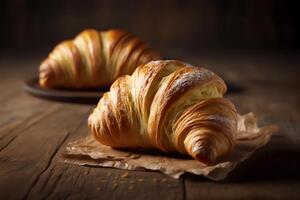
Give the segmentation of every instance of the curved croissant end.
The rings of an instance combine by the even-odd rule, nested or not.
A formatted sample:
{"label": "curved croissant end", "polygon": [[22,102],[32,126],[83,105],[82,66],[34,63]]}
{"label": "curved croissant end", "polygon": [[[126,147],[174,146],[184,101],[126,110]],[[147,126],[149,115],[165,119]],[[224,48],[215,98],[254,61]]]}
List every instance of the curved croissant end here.
{"label": "curved croissant end", "polygon": [[218,158],[232,151],[235,144],[237,125],[236,116],[237,118],[236,110],[234,106],[229,100],[222,98],[227,89],[223,80],[218,76],[209,70],[204,68],[187,66],[184,62],[172,61],[153,61],[139,67],[135,71],[131,76],[123,76],[116,80],[111,87],[110,91],[104,94],[97,106],[89,117],[88,124],[95,139],[104,144],[112,147],[127,148],[157,148],[165,152],[177,151],[183,154],[187,154],[200,161],[206,163],[214,162]]}
{"label": "curved croissant end", "polygon": [[160,59],[159,55],[154,51],[145,43],[138,38],[125,31],[116,29],[98,32],[98,31],[90,29],[82,32],[72,40],[65,41],[57,45],[45,60],[40,64],[39,82],[42,87],[49,88],[54,87],[77,88],[86,88],[108,86],[117,78],[122,75],[131,74],[135,69],[139,65],[150,61]]}

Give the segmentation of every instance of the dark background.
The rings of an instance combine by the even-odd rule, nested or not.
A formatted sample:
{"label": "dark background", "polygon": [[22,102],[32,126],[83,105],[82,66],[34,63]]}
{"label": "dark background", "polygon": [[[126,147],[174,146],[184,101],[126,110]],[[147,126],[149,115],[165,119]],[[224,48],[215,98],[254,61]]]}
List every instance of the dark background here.
{"label": "dark background", "polygon": [[[300,78],[299,7],[296,0],[219,0],[179,1],[105,0],[101,1],[73,0],[38,1],[34,0],[0,0],[0,199],[105,199],[250,199],[300,199]],[[198,66],[205,66],[220,75],[227,83],[229,90],[226,95],[236,106],[238,112],[242,114],[253,112],[258,115],[260,125],[276,124],[280,126],[280,131],[272,137],[269,143],[255,152],[230,173],[226,180],[221,182],[213,182],[196,176],[188,175],[180,179],[173,179],[156,172],[129,171],[129,177],[119,180],[126,172],[109,168],[99,168],[70,165],[60,162],[62,153],[66,151],[66,144],[89,133],[86,121],[94,105],[64,103],[39,99],[25,93],[23,86],[25,81],[38,75],[38,68],[41,62],[58,42],[72,38],[85,28],[95,28],[101,30],[111,28],[124,28],[139,36],[161,52],[164,58],[180,59]],[[52,97],[53,93],[42,90],[42,94]],[[118,187],[113,187],[116,181],[120,183]],[[58,95],[66,92],[58,90]]]}
{"label": "dark background", "polygon": [[123,1],[104,0],[100,1],[92,0],[88,1],[70,0],[39,1],[35,0],[0,0],[0,53],[13,54],[32,54],[37,53],[45,55],[52,49],[54,45],[63,40],[72,38],[85,28],[95,28],[99,30],[111,28],[121,28],[126,29],[150,43],[152,47],[159,49],[164,55],[177,51],[188,53],[203,51],[237,49],[265,49],[277,51],[285,50],[294,51],[300,48],[298,20],[299,13],[296,1],[288,0],[227,0],[213,1],[209,0],[187,1],[156,0],[148,1],[137,0]]}

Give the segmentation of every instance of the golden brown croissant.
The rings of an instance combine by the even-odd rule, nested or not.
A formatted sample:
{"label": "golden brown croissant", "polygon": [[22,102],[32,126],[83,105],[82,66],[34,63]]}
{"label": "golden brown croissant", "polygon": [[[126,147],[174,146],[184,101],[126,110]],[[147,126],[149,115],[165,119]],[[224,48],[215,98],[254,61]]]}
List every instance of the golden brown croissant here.
{"label": "golden brown croissant", "polygon": [[170,60],[168,61],[153,61],[139,67],[135,71],[131,76],[125,75],[116,80],[112,85],[109,92],[105,93],[92,113],[89,117],[88,124],[95,139],[105,145],[117,148],[157,148],[165,152],[177,151],[183,154],[187,154],[200,161],[206,163],[214,162],[218,158],[232,151],[235,144],[237,125],[237,114],[234,105],[228,100],[222,97],[227,89],[223,80],[218,76],[209,70],[204,68],[189,66],[183,62]]}
{"label": "golden brown croissant", "polygon": [[159,59],[159,55],[154,51],[145,43],[143,43],[140,39],[125,31],[121,30],[111,30],[99,32],[95,30],[86,30],[81,33],[73,40],[64,41],[56,46],[53,51],[49,54],[48,58],[44,60],[40,66],[39,81],[40,85],[45,88],[54,87],[77,88],[86,88],[108,86],[112,84],[115,79],[122,75],[131,74],[135,69],[139,65],[150,61]]}

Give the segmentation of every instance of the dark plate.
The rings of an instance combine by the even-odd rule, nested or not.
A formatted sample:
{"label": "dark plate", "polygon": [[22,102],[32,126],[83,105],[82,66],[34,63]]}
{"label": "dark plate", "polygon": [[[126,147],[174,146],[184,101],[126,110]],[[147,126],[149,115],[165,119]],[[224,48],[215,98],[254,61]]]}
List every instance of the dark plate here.
{"label": "dark plate", "polygon": [[108,89],[99,90],[95,89],[80,90],[60,89],[61,88],[53,89],[49,89],[41,88],[39,84],[37,76],[26,80],[24,84],[24,88],[26,92],[37,97],[50,100],[66,102],[78,103],[87,104],[97,104],[102,96]]}

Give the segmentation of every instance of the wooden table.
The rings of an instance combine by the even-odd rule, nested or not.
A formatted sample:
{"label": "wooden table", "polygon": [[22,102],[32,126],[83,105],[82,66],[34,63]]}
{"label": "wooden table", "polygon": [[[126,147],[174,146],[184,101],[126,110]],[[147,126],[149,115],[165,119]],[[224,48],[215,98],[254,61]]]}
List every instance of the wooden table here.
{"label": "wooden table", "polygon": [[193,56],[179,56],[175,53],[169,57],[179,57],[191,63],[207,66],[221,75],[242,89],[227,95],[234,102],[241,113],[252,111],[258,114],[260,118],[260,124],[277,124],[281,126],[281,130],[279,134],[273,136],[269,143],[240,165],[231,173],[226,180],[219,182],[214,182],[198,176],[186,175],[179,179],[171,178],[158,172],[142,171],[129,171],[128,177],[122,177],[126,171],[115,169],[78,166],[58,162],[60,156],[68,142],[89,134],[86,121],[94,105],[69,104],[38,99],[25,93],[22,86],[24,79],[37,72],[37,67],[42,57],[30,58],[2,57],[0,61],[0,175],[0,199],[146,199],[242,199],[246,198],[273,199],[300,199],[300,130],[300,75],[299,70],[300,58],[298,53],[273,53],[260,51],[256,52],[197,53]]}

